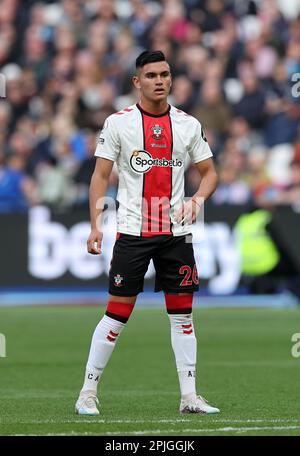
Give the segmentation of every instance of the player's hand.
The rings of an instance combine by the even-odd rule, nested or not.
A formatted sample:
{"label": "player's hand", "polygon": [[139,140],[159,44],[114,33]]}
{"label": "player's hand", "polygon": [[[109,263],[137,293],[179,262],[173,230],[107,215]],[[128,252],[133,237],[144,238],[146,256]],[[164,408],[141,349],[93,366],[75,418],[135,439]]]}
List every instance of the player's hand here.
{"label": "player's hand", "polygon": [[102,253],[101,248],[103,233],[97,230],[92,230],[87,241],[87,249],[90,254],[97,255]]}
{"label": "player's hand", "polygon": [[200,210],[200,204],[198,204],[195,200],[191,199],[188,202],[184,203],[181,209],[176,213],[175,217],[175,221],[178,223],[190,225],[194,223],[196,220]]}

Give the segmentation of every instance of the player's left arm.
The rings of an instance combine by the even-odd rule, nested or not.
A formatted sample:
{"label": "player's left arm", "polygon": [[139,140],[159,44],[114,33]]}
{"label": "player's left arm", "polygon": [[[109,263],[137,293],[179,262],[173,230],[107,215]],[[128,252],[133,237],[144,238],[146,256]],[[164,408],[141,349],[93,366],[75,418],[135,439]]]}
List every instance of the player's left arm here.
{"label": "player's left arm", "polygon": [[217,187],[218,180],[218,176],[215,168],[214,163],[212,158],[209,158],[199,162],[194,165],[197,169],[201,177],[201,181],[197,192],[193,195],[192,200],[201,205],[213,194]]}
{"label": "player's left arm", "polygon": [[217,173],[213,162],[212,158],[208,158],[204,160],[194,164],[200,175],[201,181],[198,189],[191,199],[183,205],[182,209],[178,212],[175,218],[178,223],[182,223],[184,221],[187,223],[194,223],[197,217],[201,207],[208,198],[213,194],[217,187],[218,179]]}

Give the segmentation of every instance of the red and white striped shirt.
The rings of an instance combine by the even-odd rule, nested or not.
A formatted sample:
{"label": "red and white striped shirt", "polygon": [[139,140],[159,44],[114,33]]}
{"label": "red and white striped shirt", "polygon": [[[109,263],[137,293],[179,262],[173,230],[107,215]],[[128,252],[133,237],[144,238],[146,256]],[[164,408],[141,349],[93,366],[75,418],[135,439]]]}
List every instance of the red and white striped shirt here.
{"label": "red and white striped shirt", "polygon": [[117,222],[119,232],[133,235],[150,236],[161,234],[166,234],[178,236],[190,233],[190,226],[176,223],[174,216],[183,203],[184,193],[184,175],[185,163],[189,156],[193,164],[212,157],[212,153],[205,137],[201,126],[198,120],[173,106],[169,106],[168,110],[162,115],[154,115],[146,112],[137,104],[129,107],[108,117],[100,134],[95,156],[105,158],[116,162],[119,174],[119,183],[117,199],[119,203]]}

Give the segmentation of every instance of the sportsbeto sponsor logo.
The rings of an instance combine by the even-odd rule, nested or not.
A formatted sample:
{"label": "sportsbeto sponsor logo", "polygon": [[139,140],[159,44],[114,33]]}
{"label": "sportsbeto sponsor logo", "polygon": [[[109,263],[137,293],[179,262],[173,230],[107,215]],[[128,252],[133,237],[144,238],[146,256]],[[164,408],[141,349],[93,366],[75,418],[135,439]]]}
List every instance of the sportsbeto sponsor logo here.
{"label": "sportsbeto sponsor logo", "polygon": [[160,158],[153,158],[150,153],[144,150],[134,150],[130,159],[130,164],[132,168],[135,172],[139,174],[148,172],[153,166],[162,167],[182,167],[182,161],[177,159],[168,160],[168,159],[164,157]]}

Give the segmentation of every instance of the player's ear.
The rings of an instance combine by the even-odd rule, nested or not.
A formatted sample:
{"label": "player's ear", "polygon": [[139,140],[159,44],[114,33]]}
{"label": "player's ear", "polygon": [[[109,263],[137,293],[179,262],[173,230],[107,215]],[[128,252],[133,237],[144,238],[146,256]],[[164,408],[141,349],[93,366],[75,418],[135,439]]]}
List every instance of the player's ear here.
{"label": "player's ear", "polygon": [[132,78],[132,80],[133,84],[136,89],[140,89],[141,87],[139,79],[140,78],[136,75],[135,74]]}

